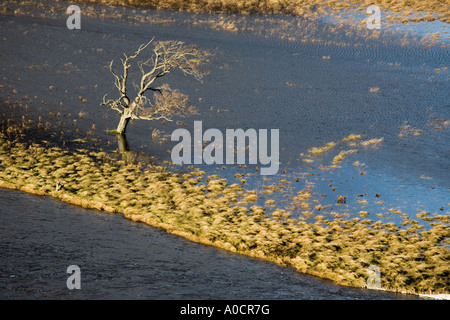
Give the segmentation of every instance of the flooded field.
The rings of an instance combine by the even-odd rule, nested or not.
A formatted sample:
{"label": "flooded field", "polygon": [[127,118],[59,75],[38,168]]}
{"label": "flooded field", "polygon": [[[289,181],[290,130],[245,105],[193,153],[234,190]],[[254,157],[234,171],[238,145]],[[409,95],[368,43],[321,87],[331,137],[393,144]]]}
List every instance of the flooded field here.
{"label": "flooded field", "polygon": [[[417,220],[426,231],[436,222],[425,217],[437,217],[444,227],[443,246],[448,246],[448,219],[450,192],[449,150],[450,101],[448,37],[435,42],[412,35],[383,32],[368,36],[367,31],[355,31],[349,27],[335,28],[325,23],[313,22],[293,17],[190,14],[134,9],[91,6],[85,8],[81,30],[67,30],[66,15],[40,8],[28,8],[34,15],[8,11],[0,16],[0,38],[2,76],[0,96],[5,107],[16,106],[18,120],[25,110],[27,118],[48,128],[42,136],[35,135],[35,142],[48,141],[49,145],[68,146],[77,138],[81,144],[87,135],[86,143],[109,152],[117,148],[116,138],[105,131],[116,127],[118,118],[113,111],[100,106],[104,94],[116,95],[108,65],[111,60],[118,61],[123,52],[130,53],[153,37],[162,40],[174,39],[194,44],[213,53],[207,66],[210,73],[202,84],[177,73],[171,74],[168,82],[188,95],[199,111],[198,115],[170,123],[135,121],[129,129],[127,140],[132,151],[144,153],[159,163],[170,159],[171,132],[180,126],[192,132],[194,120],[202,121],[204,128],[216,128],[223,132],[228,128],[280,129],[280,169],[277,175],[264,177],[252,166],[195,166],[211,175],[216,175],[255,191],[258,205],[288,210],[291,218],[309,222],[339,215],[349,221],[366,219],[366,223],[401,224]],[[11,254],[2,256],[2,278],[6,282],[4,296],[8,298],[57,298],[69,295],[64,287],[65,267],[74,263],[67,256],[79,239],[86,239],[86,248],[94,241],[93,248],[112,245],[99,253],[102,262],[95,262],[96,252],[83,250],[74,259],[94,264],[87,279],[97,284],[81,292],[82,298],[273,298],[278,299],[405,298],[401,296],[360,290],[350,290],[272,264],[198,245],[140,224],[107,214],[95,213],[43,198],[2,191],[2,228],[2,250]],[[34,227],[29,219],[62,238],[35,241],[34,248],[49,245],[51,254],[44,258],[33,255],[28,258],[30,244],[15,226],[12,214],[23,213],[24,230]],[[154,267],[173,269],[179,258],[187,265],[167,276],[173,284],[164,283],[165,276],[147,282],[135,274]],[[59,205],[80,224],[79,230],[85,230],[92,218],[98,228],[114,229],[101,238],[95,230],[81,234],[69,229],[70,219],[60,214]],[[161,256],[160,246],[139,246],[140,242],[154,240],[166,246],[164,259],[155,266],[141,256]],[[251,280],[256,290],[230,289],[224,278]],[[57,230],[70,230],[68,242],[58,248],[51,245],[66,236]],[[134,244],[133,254],[141,254],[127,261],[127,241]],[[23,278],[11,271],[19,264],[27,276]],[[262,274],[261,278],[247,278],[254,267]],[[185,285],[180,286],[175,283],[177,276],[187,278]],[[191,272],[200,264],[206,269],[196,275]],[[210,253],[211,269],[201,261]],[[104,275],[117,272],[123,281]],[[237,274],[228,274],[225,260]],[[117,259],[111,248],[121,248]],[[123,286],[130,281],[135,284],[125,291]],[[30,201],[37,204],[25,210]],[[32,264],[37,263],[35,279]],[[206,287],[217,282],[217,289]]]}

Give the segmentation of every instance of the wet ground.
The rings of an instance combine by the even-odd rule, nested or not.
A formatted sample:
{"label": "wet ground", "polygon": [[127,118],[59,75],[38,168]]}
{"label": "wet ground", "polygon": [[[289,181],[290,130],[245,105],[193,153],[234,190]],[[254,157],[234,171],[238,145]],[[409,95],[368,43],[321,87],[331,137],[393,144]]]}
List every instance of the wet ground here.
{"label": "wet ground", "polygon": [[[320,213],[342,210],[354,213],[365,209],[375,221],[377,213],[399,208],[412,217],[420,210],[443,214],[449,211],[449,127],[442,124],[450,118],[449,50],[438,45],[429,47],[413,41],[402,41],[404,35],[383,35],[370,41],[350,35],[344,29],[330,35],[325,25],[309,39],[327,39],[326,44],[305,41],[290,27],[281,33],[255,31],[285,19],[275,16],[266,21],[260,17],[245,17],[246,32],[238,32],[208,27],[211,16],[119,9],[125,12],[121,19],[101,19],[82,15],[82,30],[67,30],[66,15],[48,11],[48,17],[0,15],[1,86],[0,97],[5,102],[27,104],[29,114],[36,121],[62,122],[64,137],[53,129],[52,141],[61,141],[92,129],[93,123],[102,148],[115,149],[115,139],[104,132],[115,127],[118,120],[114,112],[100,106],[103,95],[115,96],[113,79],[107,67],[113,58],[117,62],[124,52],[130,53],[154,36],[159,40],[174,39],[196,44],[214,54],[208,67],[211,72],[202,84],[176,73],[166,79],[172,86],[188,94],[200,112],[198,116],[184,119],[185,127],[192,132],[194,120],[202,120],[204,128],[216,128],[224,132],[226,128],[280,128],[280,174],[270,179],[290,179],[292,193],[304,188],[305,182],[293,183],[298,171],[313,173],[308,179],[316,184],[315,195],[328,208]],[[1,293],[5,298],[198,298],[352,299],[393,298],[405,297],[343,288],[263,262],[201,246],[113,215],[105,215],[58,203],[52,200],[2,190],[2,281],[6,290]],[[303,161],[300,154],[331,141],[339,141],[350,134],[360,134],[363,139],[384,138],[380,147],[362,149],[332,172],[319,170],[316,164],[329,164],[330,157],[320,157],[311,165]],[[128,140],[131,148],[167,160],[174,143],[152,140],[151,133],[155,128],[168,135],[182,124],[136,121],[129,129]],[[67,265],[79,264],[83,272],[83,291],[70,293],[65,286]],[[233,179],[235,172],[248,173],[231,165],[224,168],[207,166],[202,169]],[[247,177],[249,188],[272,183],[255,174]],[[400,139],[401,126],[419,130],[419,135],[405,133]],[[336,206],[337,195],[347,195],[346,206]],[[295,42],[280,38],[286,31],[296,37]],[[354,168],[353,161],[358,161],[365,166]],[[367,198],[367,203],[360,203],[360,194]],[[134,19],[137,14],[143,17],[142,22]],[[292,23],[290,17],[282,25]],[[338,152],[347,146],[338,145]]]}

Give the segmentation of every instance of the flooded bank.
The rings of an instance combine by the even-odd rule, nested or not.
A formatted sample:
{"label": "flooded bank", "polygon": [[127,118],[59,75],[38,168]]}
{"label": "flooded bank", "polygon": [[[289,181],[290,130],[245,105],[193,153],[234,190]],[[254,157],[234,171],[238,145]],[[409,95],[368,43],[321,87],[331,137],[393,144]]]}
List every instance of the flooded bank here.
{"label": "flooded bank", "polygon": [[[314,299],[414,299],[414,296],[393,294],[338,286],[328,281],[298,273],[289,268],[281,267],[271,263],[234,254],[208,246],[197,244],[155,228],[126,219],[120,215],[84,209],[63,203],[48,197],[42,197],[15,191],[0,189],[1,206],[0,211],[0,299],[189,299],[291,299],[295,300]],[[65,284],[70,275],[66,271],[70,265],[79,265],[81,272],[81,290],[69,290]]]}
{"label": "flooded bank", "polygon": [[[211,74],[202,86],[179,75],[171,79],[171,84],[189,94],[201,115],[175,123],[134,122],[128,137],[131,148],[167,160],[172,143],[151,138],[152,129],[158,129],[166,135],[179,126],[191,128],[194,120],[202,120],[205,126],[223,131],[227,128],[280,128],[282,171],[271,182],[235,166],[201,168],[234,181],[236,173],[244,175],[248,188],[265,191],[282,180],[290,188],[280,187],[295,196],[312,182],[316,185],[309,209],[312,218],[337,212],[349,215],[348,220],[365,215],[374,221],[402,223],[404,214],[414,220],[418,212],[448,215],[448,126],[444,124],[450,118],[448,106],[449,78],[445,63],[448,59],[448,50],[439,46],[429,48],[413,41],[399,42],[402,37],[376,38],[370,41],[345,35],[345,29],[329,35],[325,26],[308,29],[299,36],[291,26],[302,26],[275,16],[261,25],[288,25],[283,33],[236,32],[225,28],[204,27],[221,23],[205,15],[194,25],[189,14],[168,14],[171,18],[155,24],[146,20],[84,18],[81,31],[72,32],[65,27],[65,18],[54,13],[51,17],[1,16],[2,82],[2,98],[5,103],[26,105],[35,122],[52,125],[52,141],[65,141],[71,133],[93,131],[103,139],[102,148],[115,149],[116,140],[104,132],[116,126],[116,114],[100,107],[101,98],[105,93],[114,94],[114,86],[107,67],[109,62],[148,40],[150,34],[162,39],[177,39],[196,44],[215,53],[210,65]],[[349,154],[337,169],[327,170],[337,154],[358,148],[358,152]],[[309,150],[333,141],[337,145],[326,154],[311,156]],[[259,30],[258,18],[247,18],[246,30]],[[366,148],[360,143],[373,138],[384,140],[379,146]],[[359,142],[341,142],[350,134],[362,135]],[[143,17],[161,18],[160,13],[147,12]],[[347,198],[346,204],[336,203],[339,195]],[[292,217],[302,217],[302,210],[293,210]],[[125,17],[133,17],[135,12],[129,11]],[[65,130],[57,130],[59,122]]]}

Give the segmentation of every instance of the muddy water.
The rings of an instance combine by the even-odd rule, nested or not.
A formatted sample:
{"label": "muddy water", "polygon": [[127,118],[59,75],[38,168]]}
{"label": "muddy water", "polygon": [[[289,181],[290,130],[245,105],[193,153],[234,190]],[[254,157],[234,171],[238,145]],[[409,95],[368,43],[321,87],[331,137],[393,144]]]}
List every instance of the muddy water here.
{"label": "muddy water", "polygon": [[[86,210],[47,198],[6,190],[0,190],[0,299],[224,299],[410,299],[414,297],[337,286],[327,281],[294,272],[293,270],[262,261],[245,257],[191,242],[157,229],[125,219],[120,215],[102,213],[92,210]],[[69,276],[66,272],[69,265],[79,265],[81,272],[81,289],[69,290],[65,284]]]}
{"label": "muddy water", "polygon": [[[437,47],[427,48],[411,41],[402,47],[397,38],[388,36],[372,41],[346,37],[345,30],[335,34],[336,42],[348,41],[349,46],[282,40],[276,35],[216,30],[191,22],[209,20],[209,15],[141,12],[137,9],[121,19],[96,19],[83,16],[82,30],[67,30],[65,17],[54,12],[42,17],[0,16],[0,43],[2,78],[1,100],[27,104],[31,117],[56,124],[60,121],[63,131],[55,125],[50,141],[65,141],[94,127],[101,140],[100,146],[110,150],[116,147],[115,139],[104,132],[116,126],[117,116],[99,106],[103,95],[117,96],[107,65],[113,59],[118,62],[123,52],[131,53],[137,46],[154,36],[159,40],[176,39],[195,44],[214,53],[208,68],[212,72],[203,84],[176,73],[166,80],[173,86],[188,94],[201,113],[183,121],[192,133],[194,120],[202,120],[204,128],[217,128],[223,132],[228,128],[279,128],[282,169],[295,178],[295,171],[314,171],[310,180],[317,184],[316,192],[331,210],[368,211],[372,219],[376,213],[399,207],[411,217],[419,210],[449,214],[449,129],[440,127],[433,118],[450,119],[449,72],[442,69],[450,60],[448,49]],[[10,298],[24,297],[45,298],[71,297],[94,298],[288,298],[398,298],[398,296],[346,289],[269,264],[197,245],[112,215],[106,215],[64,205],[49,199],[2,191],[2,280],[5,284],[1,295]],[[309,168],[298,156],[310,148],[341,139],[352,133],[362,135],[364,139],[384,137],[382,147],[364,149],[338,170],[331,173]],[[167,135],[183,124],[137,121],[129,129],[128,140],[132,149],[169,160],[168,152],[174,143],[152,140],[151,133],[155,127]],[[83,271],[83,291],[69,293],[65,287],[67,265],[79,264]],[[201,168],[233,179],[235,172],[249,173],[229,165],[224,169],[209,166]],[[133,14],[175,20],[164,24],[137,22],[131,18]],[[422,131],[419,136],[397,137],[404,123]],[[248,178],[248,185],[259,187],[269,183],[256,174]],[[337,194],[347,195],[347,206],[335,207]],[[357,160],[364,164],[364,176],[350,164]],[[356,202],[360,194],[370,195],[368,204],[361,205]],[[248,26],[259,29],[258,18],[247,17]],[[302,182],[291,185],[293,194],[305,186]],[[330,35],[325,32],[314,37],[330,39]],[[280,173],[274,179],[284,178]],[[379,88],[375,94],[369,90]]]}

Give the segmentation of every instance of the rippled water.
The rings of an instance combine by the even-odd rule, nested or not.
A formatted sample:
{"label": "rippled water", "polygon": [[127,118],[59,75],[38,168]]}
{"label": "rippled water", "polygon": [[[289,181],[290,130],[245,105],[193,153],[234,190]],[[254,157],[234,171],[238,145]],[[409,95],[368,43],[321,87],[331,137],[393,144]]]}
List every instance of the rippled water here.
{"label": "rippled water", "polygon": [[[196,44],[214,53],[208,68],[212,72],[202,84],[176,73],[168,80],[172,86],[188,94],[201,113],[185,120],[186,128],[192,131],[194,119],[203,121],[204,130],[215,127],[225,133],[225,128],[280,128],[281,173],[272,179],[290,178],[292,193],[302,189],[306,182],[292,183],[297,171],[314,173],[308,179],[316,184],[316,193],[331,210],[357,212],[362,209],[374,214],[398,207],[412,217],[419,210],[448,214],[450,170],[449,127],[439,127],[434,118],[450,120],[449,71],[442,70],[450,60],[448,48],[428,47],[410,42],[402,47],[398,38],[387,35],[372,41],[350,37],[343,32],[334,34],[320,33],[315,37],[349,42],[349,46],[282,40],[279,35],[257,32],[233,32],[213,29],[192,21],[205,21],[213,16],[121,10],[128,14],[120,20],[83,17],[81,30],[67,30],[65,17],[52,12],[48,18],[0,16],[0,40],[3,89],[0,94],[3,101],[18,101],[29,106],[30,115],[54,122],[53,114],[62,113],[55,119],[61,122],[68,138],[78,127],[82,133],[91,129],[93,122],[104,149],[114,149],[116,141],[104,131],[116,127],[116,115],[99,107],[103,94],[115,95],[112,78],[107,67],[112,58],[117,62],[123,52],[131,53],[140,44],[155,36],[157,40],[174,39]],[[395,298],[399,296],[342,288],[268,264],[191,243],[115,216],[100,214],[61,204],[49,199],[2,191],[2,280],[8,290],[1,293],[6,297],[51,297],[188,298]],[[385,138],[380,147],[363,149],[333,172],[325,172],[303,162],[299,155],[312,147],[339,140],[352,133],[361,134],[364,139]],[[150,134],[155,127],[168,135],[180,124],[137,121],[129,129],[128,139],[131,149],[170,160],[168,152],[174,143],[153,141]],[[68,293],[64,287],[66,265],[79,263],[85,271],[85,288],[79,293]],[[232,180],[236,172],[249,173],[230,165],[225,168],[206,166],[208,172],[217,172]],[[132,19],[133,12],[144,16],[176,20],[164,24],[140,22]],[[273,182],[255,174],[247,178],[249,187],[260,187]],[[398,137],[401,126],[406,124],[422,131],[419,136]],[[246,17],[245,24],[259,30],[261,17]],[[347,195],[347,206],[335,206],[337,194]],[[357,160],[364,164],[364,176],[351,163]],[[357,202],[361,193],[370,201],[363,205]],[[273,17],[261,25],[269,26],[282,17]],[[329,163],[330,159],[325,156],[318,162]],[[372,87],[380,88],[376,93],[369,91]],[[296,33],[289,27],[286,32]]]}

